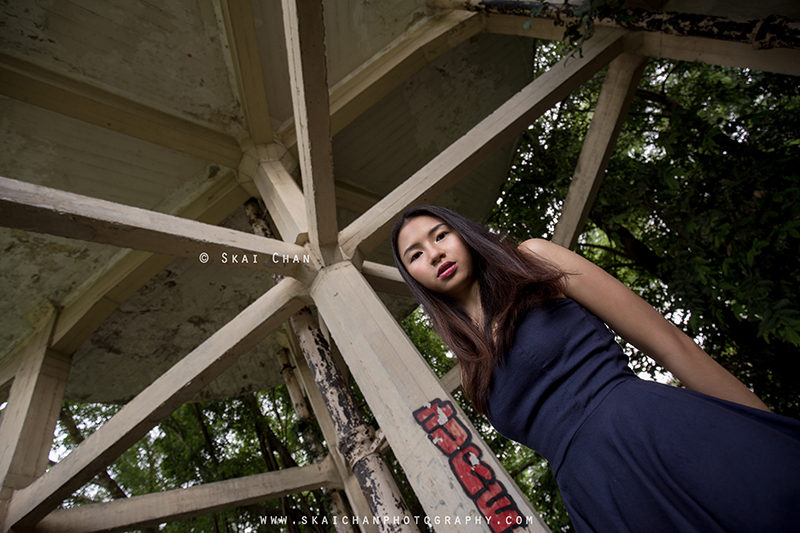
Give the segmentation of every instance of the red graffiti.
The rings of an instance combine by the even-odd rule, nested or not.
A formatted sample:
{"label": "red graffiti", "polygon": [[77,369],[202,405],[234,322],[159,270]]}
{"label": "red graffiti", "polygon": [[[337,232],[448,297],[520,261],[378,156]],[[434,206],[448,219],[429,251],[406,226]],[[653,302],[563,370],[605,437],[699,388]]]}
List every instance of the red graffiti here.
{"label": "red graffiti", "polygon": [[417,421],[426,431],[430,440],[448,457],[451,468],[462,487],[470,497],[495,533],[500,533],[513,530],[524,523],[518,508],[501,482],[496,480],[494,472],[489,465],[482,461],[480,449],[472,443],[472,436],[458,418],[451,402],[441,400],[437,398],[413,413]]}

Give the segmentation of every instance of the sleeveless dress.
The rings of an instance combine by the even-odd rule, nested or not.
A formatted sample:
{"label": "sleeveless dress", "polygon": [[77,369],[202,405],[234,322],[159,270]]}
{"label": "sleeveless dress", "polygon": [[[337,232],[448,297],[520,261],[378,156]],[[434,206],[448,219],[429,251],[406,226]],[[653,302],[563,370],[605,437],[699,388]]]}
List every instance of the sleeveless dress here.
{"label": "sleeveless dress", "polygon": [[621,532],[800,532],[800,421],[679,388],[639,379],[627,366],[627,358],[604,323],[573,300],[563,298],[547,309],[533,309],[517,330],[514,345],[495,369],[488,398],[490,419],[500,433],[537,451],[550,462],[576,532]]}

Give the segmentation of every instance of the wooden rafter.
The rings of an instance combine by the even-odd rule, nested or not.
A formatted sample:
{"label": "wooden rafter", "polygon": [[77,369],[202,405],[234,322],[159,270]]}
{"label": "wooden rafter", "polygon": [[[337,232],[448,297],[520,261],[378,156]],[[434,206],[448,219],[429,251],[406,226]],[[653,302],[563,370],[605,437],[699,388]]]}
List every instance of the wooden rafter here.
{"label": "wooden rafter", "polygon": [[251,348],[305,305],[303,299],[307,293],[303,284],[288,277],[271,289],[163,374],[61,461],[29,486],[14,493],[2,531],[6,531],[18,525],[29,526],[41,520],[67,497],[97,474],[178,407],[187,401],[237,360],[240,355]]}
{"label": "wooden rafter", "polygon": [[307,466],[297,467],[173,490],[137,496],[105,503],[79,506],[53,512],[36,525],[36,533],[83,533],[143,529],[161,524],[257,503],[291,494],[323,487],[332,488],[341,488],[341,483],[332,460],[330,456],[322,462]]}
{"label": "wooden rafter", "polygon": [[287,242],[303,245],[308,241],[308,224],[304,194],[290,173],[286,160],[291,157],[286,148],[275,143],[269,145],[256,145],[249,148],[244,153],[238,170],[240,183],[255,197],[261,197],[270,214],[282,239]]}
{"label": "wooden rafter", "polygon": [[365,261],[362,265],[361,271],[365,278],[376,291],[391,294],[406,296],[411,296],[410,290],[402,278],[399,271],[396,267]]}
{"label": "wooden rafter", "polygon": [[269,110],[257,41],[252,4],[250,0],[222,0],[221,5],[225,22],[227,36],[237,80],[241,99],[251,139],[257,144],[273,142],[273,134],[271,126]]}
{"label": "wooden rafter", "polygon": [[625,49],[625,32],[613,31],[603,36],[596,37],[585,44],[583,56],[570,61],[565,65],[561,63],[536,79],[441,153],[341,232],[340,244],[346,256],[364,256],[387,237],[390,227],[403,210],[410,205],[431,201],[462,178],[506,142],[607,64]]}
{"label": "wooden rafter", "polygon": [[336,213],[326,61],[324,37],[325,33],[322,2],[318,0],[282,0],[294,115],[298,131],[298,148],[310,242],[324,260],[322,251],[335,246],[338,234],[337,217]]}
{"label": "wooden rafter", "polygon": [[[330,89],[331,136],[335,135],[365,111],[427,64],[484,29],[485,18],[479,14],[462,11],[452,11],[433,16],[419,27],[377,54]],[[295,149],[297,141],[294,120],[281,129],[280,136],[284,144],[291,149]]]}
{"label": "wooden rafter", "polygon": [[[800,76],[800,49],[780,48],[757,50],[748,44],[693,36],[671,35],[661,33],[639,32],[630,32],[638,37],[638,47],[629,51],[645,56],[682,61],[697,61],[712,65],[751,69],[789,75]],[[486,32],[551,40],[562,40],[564,33],[563,26],[555,26],[552,20],[498,14],[487,17]],[[521,20],[531,21],[530,26],[524,27]],[[600,27],[595,30],[608,31],[608,27]]]}
{"label": "wooden rafter", "polygon": [[[59,314],[52,342],[53,349],[62,353],[72,354],[89,335],[123,302],[172,261],[173,257],[132,250],[119,258],[103,272],[93,284],[64,306]],[[196,199],[175,213],[177,217],[215,225],[222,221],[236,208],[242,205],[249,197],[239,185],[231,171],[222,176],[199,194]]]}
{"label": "wooden rafter", "polygon": [[553,236],[553,242],[573,249],[583,228],[599,188],[608,163],[614,150],[617,139],[627,116],[627,111],[634,94],[646,62],[646,57],[630,54],[623,54],[611,63],[593,115],[591,124],[583,145],[564,205]]}
{"label": "wooden rafter", "polygon": [[88,84],[0,53],[0,94],[80,120],[228,167],[235,168],[242,154],[235,137],[155,109]]}
{"label": "wooden rafter", "polygon": [[[56,319],[56,310],[49,305],[45,319],[35,334],[19,353],[14,370],[14,379],[10,391],[8,405],[3,414],[3,422],[0,426],[0,502],[8,501],[8,492],[26,487],[45,472],[52,443],[52,437],[66,384],[69,367],[69,359],[49,349],[49,345]],[[0,509],[0,522],[2,519],[2,509]]]}
{"label": "wooden rafter", "polygon": [[212,261],[220,258],[222,253],[254,255],[262,259],[246,263],[248,268],[284,275],[300,275],[306,264],[293,259],[308,254],[302,247],[272,239],[267,239],[230,229],[181,218],[0,177],[0,225],[8,227],[145,251],[195,259],[205,252]]}

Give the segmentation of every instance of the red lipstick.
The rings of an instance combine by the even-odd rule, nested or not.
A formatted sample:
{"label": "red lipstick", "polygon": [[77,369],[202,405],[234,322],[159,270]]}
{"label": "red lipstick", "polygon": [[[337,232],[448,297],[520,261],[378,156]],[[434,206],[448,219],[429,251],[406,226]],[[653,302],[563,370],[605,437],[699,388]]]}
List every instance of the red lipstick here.
{"label": "red lipstick", "polygon": [[457,266],[455,262],[446,261],[439,268],[437,274],[437,278],[446,278],[452,275],[455,271]]}

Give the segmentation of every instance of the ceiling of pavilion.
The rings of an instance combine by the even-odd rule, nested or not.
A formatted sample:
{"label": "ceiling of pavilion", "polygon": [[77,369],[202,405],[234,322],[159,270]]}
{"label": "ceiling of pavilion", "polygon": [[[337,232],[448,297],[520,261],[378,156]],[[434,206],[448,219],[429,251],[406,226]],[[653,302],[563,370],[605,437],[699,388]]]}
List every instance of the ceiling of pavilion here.
{"label": "ceiling of pavilion", "polygon": [[[0,176],[161,212],[186,216],[250,232],[241,204],[250,196],[236,182],[237,157],[250,132],[222,1],[218,0],[171,0],[156,3],[139,0],[26,0],[2,3],[0,15]],[[79,308],[84,299],[100,294],[87,330],[68,351],[74,354],[66,398],[87,401],[127,401],[271,286],[268,275],[230,265],[179,259],[152,269],[132,290],[122,283],[103,289],[110,272],[130,270],[143,261],[141,253],[0,227],[0,364],[39,325],[48,304],[68,311]],[[531,41],[520,37],[479,33],[415,70],[386,95],[334,133],[333,144],[339,227],[343,228],[530,81]],[[423,0],[380,2],[358,0],[324,1],[329,88],[343,84],[373,59],[438,16]],[[292,108],[280,0],[253,0],[249,6],[269,114],[263,118],[280,141],[293,145]],[[271,335],[203,391],[202,397],[222,397],[281,384],[276,353],[283,349]],[[513,146],[508,144],[438,201],[476,218],[487,216],[511,161]],[[174,117],[178,128],[196,128],[229,148],[225,154],[180,148],[163,132],[148,133],[111,125],[118,117],[105,117],[103,105],[110,102],[137,117]],[[664,9],[731,16],[737,9],[749,17],[753,2],[672,1]],[[757,4],[766,11],[799,18],[795,1],[770,0]],[[387,295],[383,300],[399,314],[410,302]],[[388,263],[385,246],[376,250],[368,259]]]}
{"label": "ceiling of pavilion", "polygon": [[[248,130],[220,3],[214,0],[173,0],[169,2],[61,0],[3,3],[0,30],[2,65],[57,86],[75,84],[85,94],[99,88],[100,99],[110,95],[211,129],[235,141],[246,138]],[[457,46],[417,72],[333,136],[333,155],[337,184],[358,201],[341,202],[338,212],[340,229],[408,177],[529,81],[530,42],[520,37],[480,34]],[[236,187],[234,166],[189,154],[103,126],[103,120],[68,115],[56,106],[42,107],[4,91],[0,98],[0,176],[175,215],[223,187]],[[176,259],[123,302],[108,302],[117,307],[75,351],[66,397],[71,400],[125,402],[272,286],[268,275],[227,264]],[[66,309],[93,288],[108,270],[131,259],[127,250],[0,227],[1,359],[35,329],[48,303]],[[334,87],[374,56],[428,21],[434,13],[420,0],[389,2],[325,1],[329,87]],[[257,0],[251,4],[271,127],[277,134],[291,126],[292,108],[280,0]],[[229,396],[282,383],[275,352],[282,349],[273,336],[258,345],[202,393],[204,397]],[[476,217],[486,216],[508,167],[513,149],[508,145],[440,200]],[[244,212],[234,204],[218,215],[226,226],[250,232]],[[408,301],[386,296],[385,301],[397,309],[408,308]],[[377,250],[370,259],[386,262],[386,251]]]}

